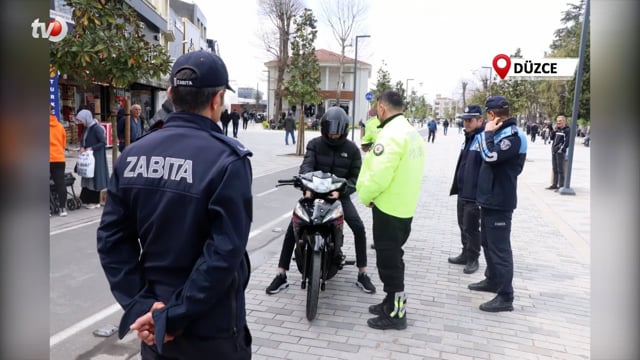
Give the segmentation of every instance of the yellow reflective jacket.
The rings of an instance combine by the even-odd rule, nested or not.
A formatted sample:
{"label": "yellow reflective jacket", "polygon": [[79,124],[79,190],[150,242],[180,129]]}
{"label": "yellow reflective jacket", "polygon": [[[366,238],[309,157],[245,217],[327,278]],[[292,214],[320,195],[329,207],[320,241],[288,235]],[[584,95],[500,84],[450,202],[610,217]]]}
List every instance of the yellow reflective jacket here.
{"label": "yellow reflective jacket", "polygon": [[365,156],[356,186],[359,200],[367,206],[372,203],[380,210],[385,213],[400,218],[410,218],[414,215],[420,193],[425,159],[425,144],[423,138],[401,113],[385,121],[372,149]]}
{"label": "yellow reflective jacket", "polygon": [[365,127],[365,133],[361,140],[361,144],[373,144],[376,140],[377,136],[381,129],[379,128],[380,122],[376,115],[367,120]]}

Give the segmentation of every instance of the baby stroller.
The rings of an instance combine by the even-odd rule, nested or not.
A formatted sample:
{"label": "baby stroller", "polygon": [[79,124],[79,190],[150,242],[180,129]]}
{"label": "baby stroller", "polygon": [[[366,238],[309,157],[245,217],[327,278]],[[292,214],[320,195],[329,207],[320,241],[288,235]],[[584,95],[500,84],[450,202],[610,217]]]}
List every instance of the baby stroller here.
{"label": "baby stroller", "polygon": [[[69,210],[75,210],[81,208],[82,203],[79,197],[75,193],[73,186],[75,182],[75,177],[70,171],[65,174],[65,186],[67,189],[67,197],[66,208]],[[58,206],[58,196],[55,190],[55,184],[50,177],[50,214],[58,214],[60,210]]]}

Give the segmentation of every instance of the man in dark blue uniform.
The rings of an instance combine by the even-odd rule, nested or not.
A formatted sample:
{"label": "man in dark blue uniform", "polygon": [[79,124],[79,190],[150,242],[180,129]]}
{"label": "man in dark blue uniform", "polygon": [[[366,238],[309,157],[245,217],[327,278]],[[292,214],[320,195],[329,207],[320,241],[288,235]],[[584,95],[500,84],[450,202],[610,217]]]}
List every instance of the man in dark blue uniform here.
{"label": "man in dark blue uniform", "polygon": [[140,339],[142,359],[210,359],[213,353],[219,359],[251,359],[251,336],[246,324],[244,289],[249,279],[249,264],[246,249],[252,218],[252,207],[250,151],[237,141],[223,135],[219,123],[224,104],[224,93],[229,87],[226,66],[218,56],[206,51],[196,51],[184,55],[177,59],[172,69],[168,94],[176,110],[169,115],[163,127],[148,134],[126,148],[116,163],[108,189],[107,202],[97,234],[97,244],[100,260],[113,294],[124,310],[119,329],[120,339],[130,330],[136,330]]}
{"label": "man in dark blue uniform", "polygon": [[482,108],[478,105],[469,105],[461,116],[464,122],[465,137],[454,174],[454,178],[449,195],[457,195],[457,219],[461,234],[462,251],[460,255],[448,258],[448,262],[454,264],[465,265],[463,272],[467,274],[471,274],[477,271],[479,267],[478,259],[480,254],[481,243],[480,232],[480,209],[476,201],[478,174],[483,161],[480,151],[480,134],[483,130]]}
{"label": "man in dark blue uniform", "polygon": [[481,206],[481,239],[487,266],[484,280],[468,285],[469,290],[493,292],[497,294],[493,299],[480,305],[480,310],[489,312],[512,311],[514,297],[512,284],[513,274],[513,261],[510,238],[512,214],[517,204],[517,178],[523,168],[526,156],[527,146],[526,135],[519,131],[515,119],[510,116],[508,101],[504,97],[495,96],[487,99],[485,106],[488,118],[484,132],[480,134],[480,147],[483,160],[478,177],[477,203]]}

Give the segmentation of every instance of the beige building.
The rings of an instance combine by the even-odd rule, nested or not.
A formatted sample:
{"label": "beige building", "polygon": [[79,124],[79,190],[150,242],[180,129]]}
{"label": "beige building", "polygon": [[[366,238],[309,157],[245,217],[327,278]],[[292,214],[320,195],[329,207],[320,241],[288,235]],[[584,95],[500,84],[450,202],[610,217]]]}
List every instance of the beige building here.
{"label": "beige building", "polygon": [[433,117],[436,118],[446,118],[444,117],[452,118],[456,116],[458,101],[454,99],[446,97],[442,97],[441,94],[437,94],[434,100],[434,113]]}
{"label": "beige building", "polygon": [[[355,60],[353,58],[345,57],[343,72],[343,79],[342,84],[338,84],[340,64],[340,54],[324,49],[316,49],[316,56],[319,62],[321,79],[319,84],[321,95],[323,99],[320,105],[325,109],[338,104],[337,99],[337,95],[338,85],[341,89],[339,103],[347,112],[351,118],[354,109],[356,114],[355,121],[356,123],[362,120],[366,121],[369,107],[368,101],[365,98],[365,94],[369,91],[368,84],[372,71],[372,66],[365,62],[358,60],[357,72],[356,98],[354,103],[353,93],[354,85],[354,64]],[[264,64],[268,70],[268,82],[267,97],[269,102],[267,107],[268,113],[268,119],[273,119],[275,109],[274,102],[274,90],[276,86],[277,62],[273,60]],[[284,97],[282,108],[285,112],[289,110],[290,106]],[[285,82],[289,78],[289,74],[285,72]],[[297,114],[300,109],[296,109]]]}

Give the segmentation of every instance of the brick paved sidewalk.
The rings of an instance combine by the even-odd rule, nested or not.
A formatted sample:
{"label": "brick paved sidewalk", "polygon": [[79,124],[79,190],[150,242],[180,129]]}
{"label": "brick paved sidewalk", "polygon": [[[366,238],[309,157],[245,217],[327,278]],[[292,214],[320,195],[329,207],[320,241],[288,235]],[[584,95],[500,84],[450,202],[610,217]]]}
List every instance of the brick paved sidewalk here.
{"label": "brick paved sidewalk", "polygon": [[[254,337],[254,359],[572,359],[589,358],[590,339],[589,178],[589,149],[576,143],[572,188],[577,192],[576,196],[563,196],[543,188],[549,185],[550,149],[540,142],[530,144],[528,160],[519,181],[519,204],[513,216],[512,242],[515,266],[514,283],[515,292],[514,311],[509,313],[485,313],[478,309],[479,304],[491,299],[493,294],[469,291],[466,286],[482,279],[485,265],[481,256],[481,269],[473,275],[462,274],[462,266],[447,264],[447,256],[458,254],[460,247],[459,232],[456,221],[455,198],[448,195],[462,136],[451,132],[446,137],[439,133],[435,144],[427,143],[427,159],[422,196],[412,226],[412,233],[405,247],[407,307],[409,327],[404,331],[381,331],[367,328],[368,306],[379,302],[384,296],[375,265],[375,251],[368,248],[369,272],[380,293],[373,295],[364,294],[354,284],[358,270],[353,266],[346,267],[327,284],[326,291],[321,292],[317,319],[310,323],[305,318],[306,291],[300,289],[300,276],[293,265],[288,275],[290,287],[277,295],[266,295],[264,290],[275,274],[278,255],[253,272],[247,293],[248,320]],[[350,230],[346,230],[344,254],[354,259],[353,238]],[[359,206],[369,237],[371,233],[371,215],[369,209]]]}

